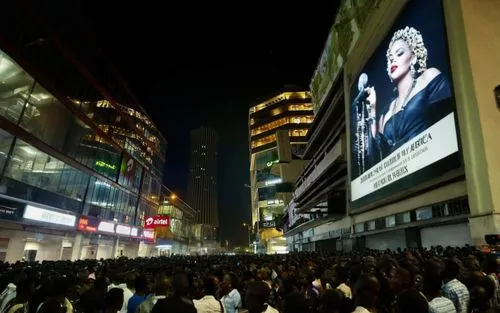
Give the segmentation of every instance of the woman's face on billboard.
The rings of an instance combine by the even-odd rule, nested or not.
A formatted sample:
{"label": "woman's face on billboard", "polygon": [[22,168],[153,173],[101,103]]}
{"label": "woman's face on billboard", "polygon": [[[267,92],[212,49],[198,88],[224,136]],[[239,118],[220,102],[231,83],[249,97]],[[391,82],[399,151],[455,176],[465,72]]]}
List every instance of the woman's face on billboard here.
{"label": "woman's face on billboard", "polygon": [[406,76],[410,74],[410,69],[412,61],[414,55],[409,46],[403,39],[399,39],[395,41],[390,49],[389,60],[389,67],[388,71],[392,80],[393,81],[397,81]]}

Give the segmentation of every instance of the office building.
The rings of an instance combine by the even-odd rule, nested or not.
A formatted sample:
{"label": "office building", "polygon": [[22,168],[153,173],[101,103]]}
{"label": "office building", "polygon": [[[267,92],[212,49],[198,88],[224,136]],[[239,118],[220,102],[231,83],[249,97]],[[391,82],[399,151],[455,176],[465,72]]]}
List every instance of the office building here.
{"label": "office building", "polygon": [[[495,89],[498,82],[489,69],[500,65],[500,58],[496,52],[500,46],[500,39],[493,34],[499,23],[494,17],[498,9],[496,1],[412,1],[397,3],[386,0],[375,3],[364,1],[347,1],[342,3],[311,82],[311,90],[315,114],[310,143],[304,155],[311,160],[297,182],[293,200],[288,205],[285,234],[290,251],[316,251],[413,248],[417,247],[478,245],[486,243],[486,234],[497,240],[500,230],[499,217],[500,197],[498,193],[500,164],[496,161],[500,146],[495,139],[500,131],[500,117]],[[403,79],[420,86],[408,94],[400,109],[390,106],[404,92],[397,89]],[[398,63],[396,49],[401,42],[406,42],[414,59],[413,63]],[[376,91],[376,99],[366,93],[366,86]]]}
{"label": "office building", "polygon": [[[162,191],[162,175],[166,141],[117,73],[87,40],[84,47],[80,47],[81,40],[65,37],[70,33],[75,36],[84,36],[73,28],[77,23],[66,25],[62,20],[60,26],[66,26],[64,34],[47,21],[46,10],[36,11],[32,7],[14,5],[9,11],[12,18],[7,26],[0,22],[3,29],[7,30],[0,35],[0,205],[0,260],[12,262],[25,258],[29,260],[94,259],[122,256],[148,256],[155,252],[155,230],[143,229],[146,220],[157,214],[160,203],[170,193]],[[190,211],[189,206],[182,206],[183,210]]]}
{"label": "office building", "polygon": [[202,240],[215,240],[219,224],[218,201],[217,172],[217,158],[218,136],[215,130],[204,126],[195,129],[190,132],[190,158],[188,180],[188,194],[187,196],[188,202],[192,208],[198,211],[195,216],[195,223],[198,224],[200,236]]}
{"label": "office building", "polygon": [[285,88],[271,95],[258,104],[250,108],[249,115],[250,177],[251,200],[252,206],[252,224],[257,235],[257,251],[270,253],[286,251],[281,229],[282,223],[284,206],[291,198],[293,187],[297,176],[305,165],[301,158],[305,150],[307,142],[307,134],[314,116],[309,92],[295,86],[286,86]]}

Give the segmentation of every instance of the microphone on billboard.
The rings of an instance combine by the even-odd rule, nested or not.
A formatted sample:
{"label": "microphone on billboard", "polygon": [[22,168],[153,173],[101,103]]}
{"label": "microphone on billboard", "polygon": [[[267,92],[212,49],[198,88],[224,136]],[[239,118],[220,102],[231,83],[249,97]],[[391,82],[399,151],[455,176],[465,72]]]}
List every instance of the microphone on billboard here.
{"label": "microphone on billboard", "polygon": [[358,81],[358,93],[353,102],[353,103],[357,105],[362,99],[366,98],[367,94],[367,93],[365,90],[368,84],[368,76],[366,73],[362,73],[359,78]]}

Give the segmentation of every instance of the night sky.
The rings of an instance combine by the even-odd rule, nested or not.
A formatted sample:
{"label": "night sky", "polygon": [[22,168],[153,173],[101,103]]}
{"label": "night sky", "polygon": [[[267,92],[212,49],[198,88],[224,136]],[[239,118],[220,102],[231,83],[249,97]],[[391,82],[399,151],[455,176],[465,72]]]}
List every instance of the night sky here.
{"label": "night sky", "polygon": [[84,2],[84,12],[91,24],[91,29],[105,52],[128,82],[132,90],[168,140],[164,181],[167,186],[184,196],[187,182],[189,147],[188,133],[191,129],[204,125],[214,128],[220,136],[219,155],[219,204],[221,228],[220,237],[233,243],[245,243],[246,235],[241,223],[250,220],[249,189],[243,186],[249,183],[248,108],[264,96],[289,84],[308,86],[336,12],[339,0],[325,1],[301,1],[296,4],[288,1],[240,1],[229,5],[206,1],[198,3],[191,1],[180,2],[124,1],[112,6],[105,1],[97,2]]}

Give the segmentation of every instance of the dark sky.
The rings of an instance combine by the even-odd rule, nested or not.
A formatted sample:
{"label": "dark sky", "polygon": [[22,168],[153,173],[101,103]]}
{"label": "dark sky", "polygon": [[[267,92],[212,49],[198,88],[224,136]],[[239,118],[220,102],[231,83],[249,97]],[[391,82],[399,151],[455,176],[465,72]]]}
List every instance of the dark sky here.
{"label": "dark sky", "polygon": [[213,1],[154,2],[150,1],[124,1],[112,6],[105,1],[85,3],[85,13],[91,22],[93,31],[105,52],[128,82],[130,86],[168,141],[164,183],[185,196],[187,181],[189,146],[188,135],[190,130],[204,124],[217,130],[220,138],[219,155],[219,207],[221,219],[221,239],[244,243],[246,237],[241,223],[250,219],[249,190],[243,186],[249,182],[248,109],[261,97],[281,88],[285,84],[308,86],[336,12],[340,0],[318,1],[298,1],[294,4],[287,1],[240,1],[233,4],[219,4]]}

